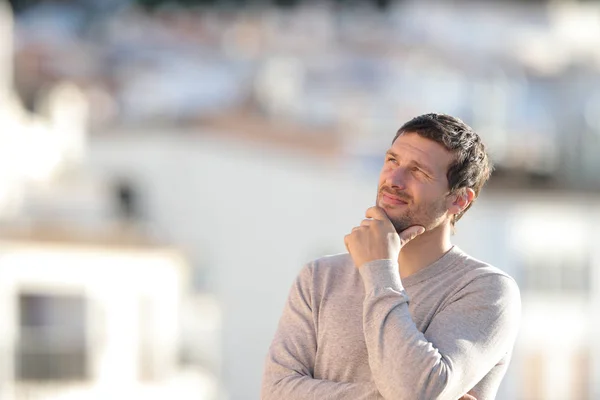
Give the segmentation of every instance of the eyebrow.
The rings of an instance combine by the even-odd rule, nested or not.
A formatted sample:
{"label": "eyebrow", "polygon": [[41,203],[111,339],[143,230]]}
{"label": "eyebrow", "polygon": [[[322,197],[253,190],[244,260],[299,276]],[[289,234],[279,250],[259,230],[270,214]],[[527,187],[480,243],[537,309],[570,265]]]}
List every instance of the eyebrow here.
{"label": "eyebrow", "polygon": [[[431,169],[427,166],[420,162],[416,160],[413,160],[412,162],[427,173],[428,174],[432,176],[436,176],[435,175]],[[400,158],[398,154],[391,150],[386,151],[386,156],[389,155],[397,159]]]}

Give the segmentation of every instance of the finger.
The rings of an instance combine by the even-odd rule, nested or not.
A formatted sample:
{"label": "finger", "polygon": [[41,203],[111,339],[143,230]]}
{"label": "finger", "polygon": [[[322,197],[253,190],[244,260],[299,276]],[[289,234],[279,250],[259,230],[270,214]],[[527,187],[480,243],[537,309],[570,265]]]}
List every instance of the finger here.
{"label": "finger", "polygon": [[474,396],[467,394],[466,394],[459,399],[460,400],[477,400]]}
{"label": "finger", "polygon": [[425,228],[422,226],[417,225],[413,225],[400,233],[400,238],[403,243],[404,244],[413,239],[424,232]]}
{"label": "finger", "polygon": [[349,247],[349,238],[350,234],[346,235],[345,235],[344,239],[344,243],[346,248],[349,253],[350,251],[348,245]]}
{"label": "finger", "polygon": [[372,218],[376,220],[385,221],[389,221],[389,219],[387,215],[383,209],[377,206],[374,206],[367,209],[366,213],[366,217],[368,218]]}
{"label": "finger", "polygon": [[366,227],[370,226],[374,221],[371,219],[365,219],[363,220],[362,220],[360,225]]}
{"label": "finger", "polygon": [[362,226],[362,225],[360,226],[356,226],[352,228],[352,232],[353,232],[360,229]]}

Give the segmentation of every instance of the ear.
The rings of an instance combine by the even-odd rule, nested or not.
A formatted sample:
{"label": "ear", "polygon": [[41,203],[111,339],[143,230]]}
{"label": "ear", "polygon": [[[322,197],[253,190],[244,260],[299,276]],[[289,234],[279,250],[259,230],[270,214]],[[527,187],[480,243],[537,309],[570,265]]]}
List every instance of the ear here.
{"label": "ear", "polygon": [[471,203],[474,199],[475,195],[474,191],[470,188],[462,188],[457,190],[452,194],[448,197],[447,204],[448,213],[451,215],[455,215],[459,214],[465,210]]}

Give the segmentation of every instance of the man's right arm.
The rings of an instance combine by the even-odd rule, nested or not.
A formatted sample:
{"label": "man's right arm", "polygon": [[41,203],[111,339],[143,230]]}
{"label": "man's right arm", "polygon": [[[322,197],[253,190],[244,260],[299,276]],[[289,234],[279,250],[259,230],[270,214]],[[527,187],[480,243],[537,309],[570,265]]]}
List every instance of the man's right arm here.
{"label": "man's right arm", "polygon": [[274,338],[270,347],[266,361],[262,384],[261,400],[286,400],[327,399],[335,400],[350,399],[362,400],[383,399],[372,382],[359,383],[337,382],[313,378],[317,346],[316,330],[312,312],[313,302],[313,297],[311,292],[312,268],[308,265],[300,273],[292,287]]}

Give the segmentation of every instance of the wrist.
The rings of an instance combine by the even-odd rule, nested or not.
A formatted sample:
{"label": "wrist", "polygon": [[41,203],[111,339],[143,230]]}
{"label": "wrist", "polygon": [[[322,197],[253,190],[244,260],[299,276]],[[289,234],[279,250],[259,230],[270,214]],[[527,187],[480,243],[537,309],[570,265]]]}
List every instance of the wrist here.
{"label": "wrist", "polygon": [[399,273],[398,264],[396,260],[390,259],[381,259],[364,263],[359,269],[359,272],[362,277],[367,292],[375,288],[391,288],[400,291],[403,289]]}

